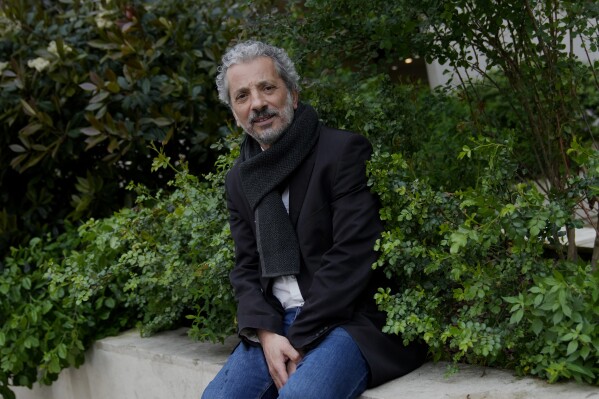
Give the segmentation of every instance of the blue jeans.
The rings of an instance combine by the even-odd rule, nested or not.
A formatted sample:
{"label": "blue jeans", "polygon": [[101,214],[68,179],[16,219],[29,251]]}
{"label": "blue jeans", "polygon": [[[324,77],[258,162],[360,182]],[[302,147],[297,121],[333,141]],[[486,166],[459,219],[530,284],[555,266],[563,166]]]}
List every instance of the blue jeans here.
{"label": "blue jeans", "polygon": [[[242,341],[236,348],[220,371],[203,393],[202,399],[268,399],[272,398],[291,399],[334,399],[357,398],[367,387],[369,372],[368,366],[357,345],[343,328],[337,327],[314,349],[308,352],[299,364],[296,371],[279,392],[270,376],[261,346],[251,346]],[[301,309],[295,308],[287,310],[284,323],[285,333]]]}

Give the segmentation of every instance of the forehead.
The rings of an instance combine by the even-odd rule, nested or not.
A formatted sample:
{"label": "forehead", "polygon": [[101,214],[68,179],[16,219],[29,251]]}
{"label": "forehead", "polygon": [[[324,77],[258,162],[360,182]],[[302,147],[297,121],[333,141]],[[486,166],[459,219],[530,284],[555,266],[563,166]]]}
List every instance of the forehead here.
{"label": "forehead", "polygon": [[227,78],[230,92],[234,92],[242,89],[246,89],[267,82],[273,83],[278,82],[282,82],[282,79],[277,72],[274,62],[270,57],[260,57],[250,61],[232,65],[227,72]]}

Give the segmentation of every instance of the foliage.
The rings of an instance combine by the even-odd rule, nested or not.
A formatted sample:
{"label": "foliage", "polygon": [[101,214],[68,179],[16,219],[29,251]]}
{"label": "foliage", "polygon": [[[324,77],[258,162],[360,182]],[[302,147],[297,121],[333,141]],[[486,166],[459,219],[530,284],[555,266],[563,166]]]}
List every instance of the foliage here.
{"label": "foliage", "polygon": [[563,378],[570,378],[599,385],[599,368],[598,364],[599,340],[596,321],[599,317],[599,274],[591,268],[565,262],[550,275],[544,276],[536,276],[534,283],[530,285],[526,292],[505,299],[511,306],[512,320],[525,319],[519,323],[523,325],[522,338],[523,353],[517,368],[523,372],[542,376],[553,382]]}
{"label": "foliage", "polygon": [[[215,164],[215,171],[206,176],[211,184],[211,189],[218,202],[214,204],[213,215],[219,223],[215,224],[209,235],[209,240],[207,244],[210,254],[197,270],[199,282],[191,287],[192,294],[196,299],[193,304],[194,313],[186,317],[193,322],[189,333],[191,337],[201,340],[222,341],[236,331],[236,306],[229,280],[229,274],[234,264],[234,247],[228,223],[228,212],[225,205],[224,194],[224,183],[226,174],[239,154],[239,146],[234,144],[228,155],[220,157]],[[202,228],[202,233],[207,233]]]}
{"label": "foliage", "polygon": [[0,331],[0,352],[2,360],[0,367],[0,392],[5,399],[14,398],[14,394],[9,388],[9,384],[30,386],[36,381],[48,384],[55,380],[62,368],[80,365],[84,359],[84,351],[92,339],[107,333],[109,328],[114,333],[128,323],[127,317],[123,317],[118,321],[111,317],[114,311],[115,300],[109,297],[106,301],[100,301],[98,297],[83,303],[76,304],[72,296],[74,292],[73,287],[67,282],[51,284],[43,268],[35,268],[35,264],[46,263],[68,251],[70,247],[77,245],[78,238],[75,229],[69,229],[56,240],[35,238],[31,240],[29,246],[11,251],[11,255],[5,259],[6,265],[0,276],[0,317],[3,321]]}
{"label": "foliage", "polygon": [[[495,143],[485,139],[465,149],[463,160],[468,163],[468,155],[477,152],[489,161],[477,187],[451,193],[437,191],[425,181],[411,177],[404,159],[398,154],[378,153],[369,164],[370,182],[382,201],[381,218],[386,222],[386,229],[377,245],[380,257],[375,267],[383,267],[387,274],[402,285],[397,293],[381,288],[376,301],[388,314],[385,332],[403,335],[405,342],[420,338],[427,342],[434,358],[510,368],[554,381],[571,378],[599,385],[599,337],[596,325],[599,315],[599,272],[586,263],[577,264],[555,260],[546,249],[546,242],[556,244],[561,226],[571,223],[570,205],[546,199],[533,184],[510,184],[518,166],[511,160],[512,142]],[[592,153],[589,162],[596,170],[597,154]],[[595,177],[585,185],[597,187]]]}
{"label": "foliage", "polygon": [[[290,1],[262,14],[270,1],[215,7],[184,1],[184,5],[161,2],[72,2],[77,11],[56,22],[65,3],[22,8],[17,0],[8,0],[3,21],[20,20],[31,45],[13,53],[11,41],[0,40],[0,54],[12,54],[10,63],[0,63],[3,88],[0,103],[10,103],[0,121],[10,120],[10,145],[23,156],[12,163],[25,169],[19,179],[24,182],[34,168],[57,174],[29,179],[33,194],[25,201],[31,227],[51,213],[64,218],[52,205],[56,199],[68,202],[76,176],[82,193],[74,202],[84,216],[102,194],[113,195],[119,190],[106,188],[109,181],[124,185],[135,168],[143,168],[147,140],[168,141],[151,167],[172,185],[157,193],[151,184],[130,185],[137,197],[134,207],[74,228],[14,250],[1,270],[1,318],[9,321],[0,328],[3,359],[0,372],[2,395],[10,395],[7,383],[28,385],[37,379],[52,381],[60,368],[82,362],[81,353],[94,339],[137,324],[144,335],[191,322],[190,335],[199,339],[221,340],[234,331],[234,301],[227,278],[234,258],[224,208],[222,181],[239,148],[233,143],[206,180],[194,178],[182,147],[198,144],[200,151],[218,136],[224,109],[214,107],[214,92],[206,90],[216,62],[242,16],[249,16],[243,36],[256,36],[287,48],[298,62],[306,87],[301,97],[314,105],[328,124],[366,134],[379,149],[369,166],[371,187],[380,196],[386,229],[378,243],[378,266],[402,286],[398,293],[382,287],[376,299],[388,316],[385,332],[403,335],[404,340],[425,339],[434,358],[511,368],[554,381],[571,378],[598,385],[599,339],[597,335],[599,274],[586,261],[566,262],[559,249],[565,230],[580,226],[572,211],[586,198],[591,207],[599,192],[599,158],[592,144],[595,117],[598,103],[592,68],[586,68],[565,53],[561,40],[569,29],[595,47],[597,34],[585,24],[598,10],[592,2],[474,2],[470,0],[382,1],[328,0]],[[462,74],[461,89],[429,92],[417,86],[399,86],[388,77],[390,64],[410,54],[443,59],[455,67],[472,67],[487,78],[475,83]],[[531,171],[552,173],[562,190],[540,192],[535,184],[521,182]],[[550,133],[548,154],[538,167],[530,163],[540,135]],[[18,222],[10,206],[0,221],[5,231]],[[499,40],[506,31],[526,34],[513,42]],[[35,50],[47,61],[25,66]],[[526,7],[537,10],[539,19],[532,18]],[[189,9],[189,15],[174,12],[181,6]],[[3,168],[2,186],[11,172]],[[76,77],[64,84],[64,72]],[[555,17],[557,11],[566,13],[559,23]],[[66,164],[67,152],[78,156]],[[47,148],[60,148],[53,157]],[[25,86],[30,94],[20,101]],[[0,161],[8,163],[4,149]],[[482,53],[490,62],[480,63]],[[59,337],[49,331],[67,332]]]}
{"label": "foliage", "polygon": [[233,254],[224,199],[224,175],[238,150],[236,144],[229,155],[219,157],[214,171],[201,180],[191,174],[184,162],[173,163],[161,149],[153,164],[154,171],[165,168],[175,169],[175,178],[171,181],[172,193],[160,191],[154,194],[142,185],[130,186],[138,192],[136,207],[123,209],[109,218],[89,220],[78,228],[71,228],[56,239],[33,239],[28,246],[13,250],[0,277],[0,287],[3,297],[0,301],[0,318],[8,321],[0,327],[2,359],[0,374],[3,397],[12,397],[7,384],[31,386],[38,378],[43,384],[55,380],[62,367],[79,365],[83,360],[83,351],[95,340],[136,325],[143,336],[184,325],[185,318],[191,319],[190,335],[198,339],[220,341],[235,332],[235,305],[228,275],[233,263]]}
{"label": "foliage", "polygon": [[74,221],[92,216],[103,217],[122,207],[133,203],[132,193],[124,188],[132,180],[152,188],[163,187],[173,175],[167,171],[149,178],[145,172],[149,169],[152,158],[146,147],[150,141],[165,142],[165,152],[174,157],[185,156],[193,173],[205,173],[213,165],[216,153],[209,148],[227,132],[223,122],[226,111],[219,103],[213,88],[215,72],[222,51],[234,35],[246,11],[234,1],[222,0],[216,8],[212,4],[188,0],[175,2],[161,0],[145,1],[57,1],[7,0],[0,3],[0,116],[0,183],[4,189],[0,198],[0,254],[5,253],[9,245],[16,245],[44,231],[59,231],[65,217]]}
{"label": "foliage", "polygon": [[[486,83],[498,89],[504,98],[511,99],[513,114],[528,151],[521,161],[530,159],[529,153],[533,154],[534,164],[525,165],[527,171],[536,171],[541,177],[540,182],[546,193],[567,199],[571,188],[568,183],[572,177],[584,173],[567,152],[575,140],[585,140],[588,147],[594,144],[592,121],[587,120],[587,110],[581,102],[589,84],[596,90],[599,86],[595,71],[599,61],[590,64],[589,52],[596,52],[599,44],[599,32],[595,24],[599,9],[594,3],[553,0],[549,1],[479,2],[460,0],[440,2],[432,0],[417,3],[399,1],[397,6],[402,9],[405,18],[415,22],[410,29],[415,35],[414,42],[429,60],[435,58],[452,66],[471,105],[473,116],[483,126],[493,126],[493,121],[486,117],[484,107],[479,107],[480,95],[471,83],[469,72],[481,75]],[[569,239],[568,258],[575,261],[576,255],[574,231],[566,226]],[[574,40],[580,40],[581,59],[575,55]],[[494,71],[500,71],[505,78],[502,82],[494,79]],[[596,220],[587,221],[597,227]],[[596,199],[588,198],[591,203]]]}
{"label": "foliage", "polygon": [[320,78],[317,84],[308,87],[303,95],[304,100],[310,102],[318,111],[320,117],[327,125],[360,133],[368,137],[374,145],[385,151],[403,154],[414,174],[428,177],[433,185],[445,187],[449,191],[475,184],[479,164],[473,161],[469,169],[465,171],[457,157],[464,145],[468,144],[472,131],[468,110],[453,93],[442,89],[431,91],[430,89],[408,84],[402,85],[393,84],[385,75],[379,74],[360,80],[356,74],[349,71],[338,71],[335,75]]}

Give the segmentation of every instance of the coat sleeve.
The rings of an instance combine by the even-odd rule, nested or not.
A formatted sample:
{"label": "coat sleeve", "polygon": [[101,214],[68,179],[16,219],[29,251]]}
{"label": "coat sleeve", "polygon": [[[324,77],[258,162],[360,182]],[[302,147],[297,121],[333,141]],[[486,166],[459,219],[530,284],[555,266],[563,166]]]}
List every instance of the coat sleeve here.
{"label": "coat sleeve", "polygon": [[246,332],[258,329],[265,329],[283,334],[283,324],[282,307],[268,300],[264,294],[265,284],[260,278],[259,259],[253,227],[253,218],[249,212],[249,207],[241,191],[240,186],[238,168],[233,168],[228,174],[226,180],[227,202],[231,232],[235,245],[235,265],[230,274],[230,280],[233,287],[238,305],[237,315],[238,329],[242,338],[248,338]]}
{"label": "coat sleeve", "polygon": [[304,294],[305,303],[301,312],[288,332],[289,341],[297,348],[308,349],[329,333],[332,328],[350,322],[360,304],[373,302],[372,297],[366,298],[365,293],[373,272],[372,265],[376,259],[374,245],[382,230],[382,225],[378,214],[379,206],[378,200],[370,191],[367,185],[366,164],[372,153],[371,145],[363,136],[352,134],[336,149],[332,174],[312,177],[326,180],[325,185],[331,184],[328,211],[321,215],[310,215],[314,220],[304,221],[308,225],[315,225],[319,223],[330,223],[332,227],[330,239],[332,243],[323,253],[321,257],[308,292]]}

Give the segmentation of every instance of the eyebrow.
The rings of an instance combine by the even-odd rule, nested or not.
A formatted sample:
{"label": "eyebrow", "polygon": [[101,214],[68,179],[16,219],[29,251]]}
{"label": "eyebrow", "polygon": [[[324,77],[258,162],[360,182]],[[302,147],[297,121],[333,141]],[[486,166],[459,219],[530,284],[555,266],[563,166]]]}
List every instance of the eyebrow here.
{"label": "eyebrow", "polygon": [[[276,83],[270,80],[264,80],[259,82],[255,85],[259,88],[263,88],[263,87],[268,85],[278,87],[280,86]],[[244,93],[250,90],[249,89],[248,87],[242,87],[233,92],[234,96],[240,93]]]}

